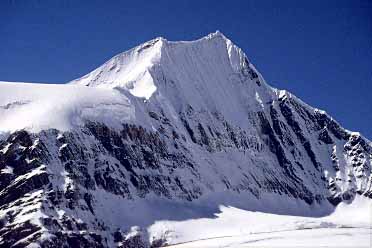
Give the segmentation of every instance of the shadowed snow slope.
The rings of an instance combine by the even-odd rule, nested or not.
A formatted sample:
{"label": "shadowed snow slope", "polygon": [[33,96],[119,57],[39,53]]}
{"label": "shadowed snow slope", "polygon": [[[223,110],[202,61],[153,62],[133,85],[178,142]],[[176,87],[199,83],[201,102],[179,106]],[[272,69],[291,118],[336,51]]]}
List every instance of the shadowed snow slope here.
{"label": "shadowed snow slope", "polygon": [[358,133],[345,130],[325,112],[309,106],[288,92],[270,87],[241,50],[222,34],[217,32],[195,41],[172,42],[162,38],[157,38],[116,56],[89,74],[63,85],[52,85],[0,82],[0,247],[20,247],[31,245],[46,247],[121,247],[156,246],[211,237],[205,229],[195,236],[193,225],[208,225],[215,235],[237,235],[240,229],[247,236],[251,229],[241,226],[228,227],[241,216],[251,221],[254,216],[275,221],[255,225],[262,231],[284,226],[311,225],[336,228],[344,221],[345,225],[358,226],[349,220],[356,216],[349,210],[337,215],[337,220],[316,219],[331,214],[337,206],[348,204],[354,211],[356,198],[369,202],[372,195],[371,157],[372,147],[370,142]]}

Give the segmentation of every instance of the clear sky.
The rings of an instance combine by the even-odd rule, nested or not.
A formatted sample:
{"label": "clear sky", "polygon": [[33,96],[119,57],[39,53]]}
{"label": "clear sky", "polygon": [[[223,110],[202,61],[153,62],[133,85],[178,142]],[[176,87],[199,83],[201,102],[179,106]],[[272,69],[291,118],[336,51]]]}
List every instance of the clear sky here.
{"label": "clear sky", "polygon": [[0,81],[14,81],[56,83],[63,83],[83,75],[94,69],[114,55],[153,38],[162,36],[169,40],[190,40],[199,38],[218,29],[245,51],[251,61],[264,76],[267,82],[276,87],[290,91],[311,105],[326,110],[347,129],[359,131],[372,140],[372,0],[252,1],[216,0],[212,1],[152,0],[120,1],[94,0],[84,1],[0,0]]}

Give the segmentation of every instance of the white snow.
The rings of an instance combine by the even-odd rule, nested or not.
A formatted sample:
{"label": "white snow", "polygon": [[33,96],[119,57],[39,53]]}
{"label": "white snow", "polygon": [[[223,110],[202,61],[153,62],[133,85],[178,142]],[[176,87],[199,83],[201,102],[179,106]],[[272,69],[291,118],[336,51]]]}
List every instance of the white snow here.
{"label": "white snow", "polygon": [[[235,45],[218,31],[196,41],[169,41],[163,38],[157,38],[118,55],[111,59],[95,70],[80,78],[69,83],[75,85],[85,85],[97,88],[114,88],[131,98],[132,96],[146,99],[145,103],[168,110],[166,114],[177,113],[188,104],[199,109],[203,109],[222,113],[237,124],[246,122],[244,116],[236,113],[243,113],[250,109],[259,109],[274,96],[274,92],[269,89],[259,72],[248,61],[243,51]],[[258,74],[263,87],[258,87],[248,76],[242,77],[241,71],[250,69]]]}
{"label": "white snow", "polygon": [[8,150],[11,144],[12,143],[9,143],[5,145],[4,148],[0,150],[1,153],[5,154]]}
{"label": "white snow", "polygon": [[1,169],[0,172],[1,173],[13,174],[13,168],[9,166],[5,166],[5,168]]}
{"label": "white snow", "polygon": [[372,234],[372,203],[364,197],[358,197],[350,206],[342,202],[331,215],[323,217],[305,217],[289,215],[282,215],[244,210],[233,207],[225,206],[220,206],[220,212],[215,214],[215,218],[209,218],[195,219],[183,221],[159,221],[149,227],[149,233],[150,237],[161,237],[166,238],[169,244],[174,244],[170,247],[243,247],[250,246],[289,247],[306,246],[310,244],[313,247],[325,246],[335,247],[339,245],[344,246],[352,246],[356,244],[361,247],[370,247]]}
{"label": "white snow", "polygon": [[133,95],[137,97],[142,97],[149,99],[156,90],[156,87],[152,77],[149,71],[153,65],[159,63],[162,47],[165,40],[161,38],[157,38],[116,56],[92,72],[79,79],[72,81],[71,84],[87,85],[100,88],[122,88],[128,90]]}
{"label": "white snow", "polygon": [[[0,82],[0,132],[10,132],[24,128],[36,132],[44,129],[55,128],[64,131],[83,125],[85,119],[100,121],[114,127],[119,127],[122,122],[138,121],[142,124],[146,119],[142,113],[134,113],[147,105],[166,108],[168,114],[177,113],[189,104],[200,109],[207,109],[213,112],[219,111],[236,124],[247,122],[245,116],[237,113],[244,113],[248,109],[263,108],[265,103],[274,96],[274,92],[269,89],[262,77],[247,60],[242,50],[236,46],[222,34],[218,31],[195,41],[174,42],[161,38],[157,38],[116,56],[92,72],[65,85],[18,83]],[[262,89],[257,86],[248,78],[241,78],[241,71],[248,68],[255,71],[263,85]],[[136,98],[145,99],[139,106]]]}
{"label": "white snow", "polygon": [[282,247],[290,247],[294,248],[303,247],[350,247],[367,248],[371,247],[371,229],[363,228],[317,228],[315,229],[309,229],[271,232],[265,233],[255,233],[257,234],[215,237],[187,242],[176,245],[171,245],[166,247],[179,248],[218,248],[222,247],[226,248],[247,247],[258,247],[263,248]]}
{"label": "white snow", "polygon": [[[148,119],[141,110],[147,105],[164,108],[168,114],[177,113],[188,104],[199,109],[204,109],[213,112],[219,111],[236,124],[246,123],[246,117],[240,113],[244,113],[249,109],[261,109],[274,96],[274,92],[268,87],[262,77],[247,60],[242,50],[236,46],[218,31],[196,41],[186,41],[176,42],[168,41],[163,38],[157,38],[116,56],[92,72],[65,85],[20,83],[0,82],[0,132],[10,132],[24,128],[36,132],[44,129],[55,128],[64,131],[81,126],[86,119],[100,121],[114,127],[120,127],[121,123],[126,122],[137,121],[142,124]],[[248,78],[241,78],[241,71],[249,68],[255,71],[264,86],[260,88]],[[146,99],[140,102],[136,99]]]}
{"label": "white snow", "polygon": [[20,83],[0,82],[0,132],[11,132],[25,128],[32,131],[37,132],[44,129],[55,128],[64,131],[81,126],[86,119],[100,121],[106,123],[111,126],[116,127],[125,121],[129,121],[134,118],[134,109],[127,98],[115,90],[109,89],[100,89],[75,85],[60,85],[42,84]]}

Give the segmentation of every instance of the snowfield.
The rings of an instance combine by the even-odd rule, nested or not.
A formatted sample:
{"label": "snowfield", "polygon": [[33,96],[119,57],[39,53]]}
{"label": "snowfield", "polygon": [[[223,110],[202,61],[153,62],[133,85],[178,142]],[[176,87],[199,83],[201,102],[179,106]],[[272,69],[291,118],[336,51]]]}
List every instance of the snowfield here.
{"label": "snowfield", "polygon": [[300,248],[305,247],[310,248],[327,247],[331,248],[352,247],[358,248],[361,247],[370,248],[372,243],[371,238],[371,228],[316,228],[314,229],[302,229],[287,231],[283,231],[260,233],[235,235],[209,238],[167,246],[174,248],[198,248],[203,247],[207,248],[222,247],[230,248],[241,247],[259,247],[263,248],[278,247],[296,247]]}
{"label": "snowfield", "polygon": [[346,204],[342,203],[329,215],[322,217],[306,217],[290,215],[283,215],[244,210],[229,206],[220,206],[220,212],[215,214],[215,218],[206,218],[181,221],[158,221],[148,228],[150,235],[167,238],[170,247],[289,247],[371,247],[372,243],[372,204],[367,200],[359,197],[351,204]]}
{"label": "snowfield", "polygon": [[70,130],[82,126],[85,120],[94,120],[103,122],[113,127],[117,127],[124,122],[129,122],[134,119],[134,109],[125,95],[121,94],[117,91],[108,89],[99,89],[75,85],[60,85],[46,84],[22,83],[0,82],[0,135],[18,130],[25,129],[36,132],[50,128],[55,128],[62,131]]}

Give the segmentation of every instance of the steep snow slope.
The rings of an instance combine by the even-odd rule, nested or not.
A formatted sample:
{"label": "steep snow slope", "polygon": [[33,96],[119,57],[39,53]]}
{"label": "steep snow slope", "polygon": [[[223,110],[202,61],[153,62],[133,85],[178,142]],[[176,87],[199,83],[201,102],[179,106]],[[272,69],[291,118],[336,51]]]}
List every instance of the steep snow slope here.
{"label": "steep snow slope", "polygon": [[[135,96],[148,98],[154,97],[148,104],[168,107],[170,112],[177,113],[188,105],[213,112],[220,112],[237,124],[242,125],[247,120],[244,114],[250,110],[263,108],[263,102],[271,101],[274,91],[269,90],[261,76],[248,61],[244,53],[222,34],[218,31],[196,41],[184,42],[171,42],[161,38],[153,40],[116,56],[94,71],[81,78],[70,83],[88,86],[121,89],[129,92]],[[254,82],[253,84],[244,83],[248,78]]]}
{"label": "steep snow slope", "polygon": [[152,77],[151,76],[149,70],[155,64],[159,63],[161,55],[162,43],[164,42],[162,38],[158,38],[116,56],[99,68],[83,77],[72,82],[74,84],[78,84],[103,88],[114,88],[116,87],[123,88],[131,92],[134,96],[141,97],[150,98],[152,94],[156,91],[156,87]]}
{"label": "steep snow slope", "polygon": [[87,75],[64,85],[51,85],[0,83],[0,174],[0,245],[20,247],[31,244],[45,246],[133,247],[151,244],[157,246],[170,242],[167,235],[153,233],[146,228],[162,220],[182,221],[198,218],[212,218],[220,209],[220,205],[268,213],[317,217],[330,214],[340,202],[351,203],[356,196],[371,197],[371,160],[372,148],[370,142],[358,133],[348,132],[323,111],[310,107],[288,92],[271,88],[248,60],[244,53],[219,31],[198,40],[186,42],[173,42],[158,38],[118,55]]}

